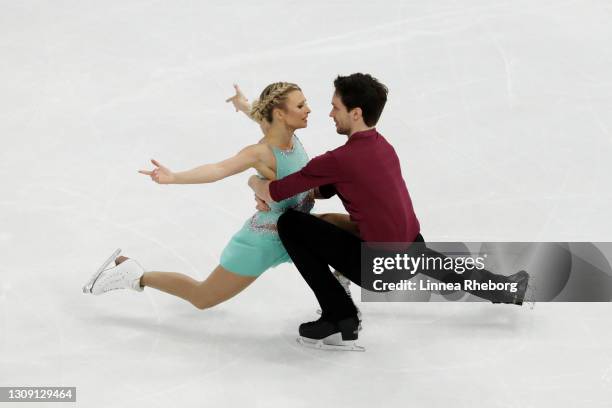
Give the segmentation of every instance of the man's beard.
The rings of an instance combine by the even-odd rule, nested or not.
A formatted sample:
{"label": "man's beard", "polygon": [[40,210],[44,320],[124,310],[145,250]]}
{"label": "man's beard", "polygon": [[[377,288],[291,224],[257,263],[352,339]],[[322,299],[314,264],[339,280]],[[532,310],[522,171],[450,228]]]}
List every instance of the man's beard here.
{"label": "man's beard", "polygon": [[350,130],[342,127],[337,124],[336,126],[336,130],[338,134],[345,135],[349,135]]}

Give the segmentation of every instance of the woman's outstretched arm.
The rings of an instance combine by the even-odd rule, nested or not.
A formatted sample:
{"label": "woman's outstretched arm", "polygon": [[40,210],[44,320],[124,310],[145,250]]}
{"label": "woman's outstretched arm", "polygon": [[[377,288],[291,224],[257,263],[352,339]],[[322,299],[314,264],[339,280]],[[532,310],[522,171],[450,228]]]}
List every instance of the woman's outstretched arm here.
{"label": "woman's outstretched arm", "polygon": [[231,102],[236,110],[236,112],[240,111],[244,113],[248,117],[258,123],[260,123],[252,117],[251,117],[250,113],[251,109],[251,105],[246,97],[242,92],[238,85],[234,83],[235,95],[226,99],[226,103]]}
{"label": "woman's outstretched arm", "polygon": [[252,145],[245,148],[233,157],[217,163],[207,164],[182,172],[173,172],[168,168],[153,159],[151,161],[156,168],[153,170],[139,170],[139,173],[150,176],[153,181],[159,184],[193,184],[210,183],[221,180],[232,175],[240,173],[250,168],[258,168],[260,171],[265,169],[260,160],[262,153],[263,145]]}
{"label": "woman's outstretched arm", "polygon": [[236,110],[244,113],[247,117],[260,125],[260,129],[264,135],[267,131],[271,125],[264,119],[259,121],[250,115],[251,105],[246,97],[242,92],[238,85],[234,83],[235,95],[227,99],[226,98],[226,102],[231,102]]}

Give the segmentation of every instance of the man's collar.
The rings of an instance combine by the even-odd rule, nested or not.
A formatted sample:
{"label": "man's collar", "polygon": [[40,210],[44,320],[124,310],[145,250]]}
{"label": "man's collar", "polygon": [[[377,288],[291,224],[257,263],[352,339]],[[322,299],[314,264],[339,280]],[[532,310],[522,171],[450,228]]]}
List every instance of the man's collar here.
{"label": "man's collar", "polygon": [[362,131],[356,132],[349,136],[348,141],[370,137],[377,134],[376,128],[371,128],[373,129],[369,129]]}

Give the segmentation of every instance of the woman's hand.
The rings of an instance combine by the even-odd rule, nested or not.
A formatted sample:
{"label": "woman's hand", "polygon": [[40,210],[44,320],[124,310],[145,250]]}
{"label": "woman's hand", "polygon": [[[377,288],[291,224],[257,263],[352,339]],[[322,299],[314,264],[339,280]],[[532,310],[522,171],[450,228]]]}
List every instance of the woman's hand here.
{"label": "woman's hand", "polygon": [[267,212],[271,210],[271,209],[267,203],[256,195],[255,196],[255,200],[257,204],[256,203],[256,208],[258,211]]}
{"label": "woman's hand", "polygon": [[139,173],[150,176],[153,181],[159,184],[170,184],[174,183],[175,179],[175,174],[168,168],[162,165],[154,159],[151,159],[152,164],[157,168],[151,171],[143,170],[139,170]]}
{"label": "woman's hand", "polygon": [[235,95],[227,99],[226,98],[226,102],[231,102],[236,110],[236,112],[241,111],[247,114],[249,114],[251,107],[247,99],[237,84],[233,84],[236,94]]}

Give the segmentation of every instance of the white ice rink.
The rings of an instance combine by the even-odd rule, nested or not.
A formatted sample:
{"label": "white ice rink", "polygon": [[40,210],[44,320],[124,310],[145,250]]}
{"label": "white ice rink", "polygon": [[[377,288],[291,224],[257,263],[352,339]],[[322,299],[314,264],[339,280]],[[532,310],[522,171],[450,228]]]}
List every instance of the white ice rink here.
{"label": "white ice rink", "polygon": [[[335,75],[361,71],[373,74],[390,88],[389,101],[377,129],[395,146],[426,241],[610,241],[612,237],[612,7],[608,1],[324,1],[118,1],[0,1],[0,386],[76,385],[78,407],[521,407],[610,407],[612,403],[612,329],[609,303],[539,304],[534,309],[476,303],[360,303],[365,319],[359,342],[367,347],[366,353],[325,352],[301,348],[295,341],[298,323],[315,318],[316,300],[291,264],[267,272],[244,293],[213,310],[200,311],[181,300],[147,288],[144,293],[118,292],[98,297],[82,295],[81,287],[103,260],[118,246],[149,269],[184,272],[201,280],[215,267],[227,240],[255,210],[245,173],[212,185],[160,186],[136,172],[154,158],[176,171],[228,157],[259,138],[259,129],[224,103],[236,81],[252,99],[270,82],[285,80],[300,84],[312,109],[308,127],[298,133],[311,157],[344,143],[328,116]],[[343,210],[336,198],[316,206],[318,212]]]}

